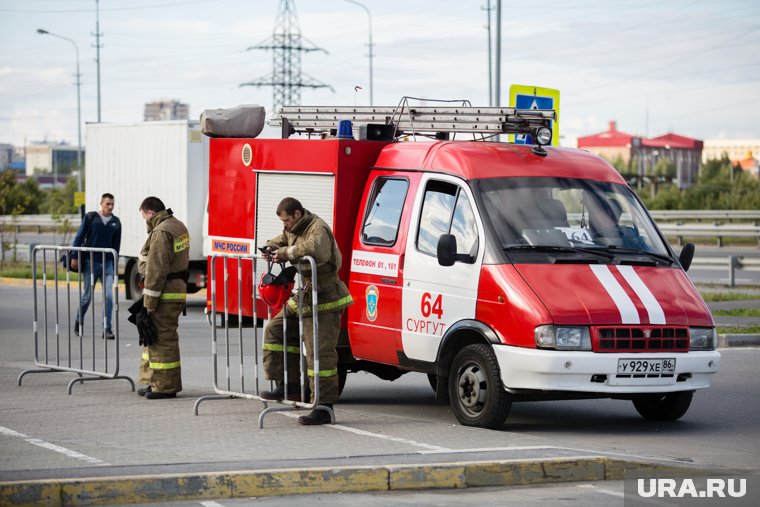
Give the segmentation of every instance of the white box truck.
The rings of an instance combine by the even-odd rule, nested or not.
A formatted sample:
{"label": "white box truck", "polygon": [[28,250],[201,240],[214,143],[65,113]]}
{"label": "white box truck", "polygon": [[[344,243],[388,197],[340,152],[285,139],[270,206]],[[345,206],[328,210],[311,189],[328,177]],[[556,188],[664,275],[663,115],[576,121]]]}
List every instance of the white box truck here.
{"label": "white box truck", "polygon": [[122,221],[122,235],[119,272],[124,275],[127,299],[132,299],[141,295],[143,290],[138,287],[137,258],[147,236],[146,226],[138,212],[140,203],[146,196],[158,196],[175,216],[186,224],[191,236],[189,292],[195,292],[206,285],[207,260],[202,249],[206,241],[206,209],[208,190],[208,175],[209,147],[208,138],[201,133],[200,125],[198,121],[178,120],[168,121],[117,123],[92,123],[87,125],[86,140],[87,153],[86,166],[86,210],[97,210],[102,193],[112,193],[115,198],[115,213]]}

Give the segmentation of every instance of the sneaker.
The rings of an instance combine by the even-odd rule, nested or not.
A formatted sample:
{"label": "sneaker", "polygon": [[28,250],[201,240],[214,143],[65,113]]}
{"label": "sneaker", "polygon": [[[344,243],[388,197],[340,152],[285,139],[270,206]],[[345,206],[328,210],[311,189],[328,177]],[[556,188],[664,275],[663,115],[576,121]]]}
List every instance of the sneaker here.
{"label": "sneaker", "polygon": [[[302,416],[298,418],[298,423],[302,425],[314,425],[331,424],[332,422],[331,416],[329,412],[325,410],[313,410],[310,414],[306,416]],[[324,404],[324,406],[332,409],[333,405],[331,404]]]}
{"label": "sneaker", "polygon": [[176,393],[165,393],[151,390],[150,392],[146,392],[145,397],[147,399],[161,399],[176,398]]}
{"label": "sneaker", "polygon": [[106,331],[104,337],[109,340],[113,340],[115,339],[115,335],[111,332],[110,331]]}
{"label": "sneaker", "polygon": [[147,386],[147,387],[140,388],[137,390],[137,394],[140,396],[144,396],[152,391],[152,387],[151,386]]}

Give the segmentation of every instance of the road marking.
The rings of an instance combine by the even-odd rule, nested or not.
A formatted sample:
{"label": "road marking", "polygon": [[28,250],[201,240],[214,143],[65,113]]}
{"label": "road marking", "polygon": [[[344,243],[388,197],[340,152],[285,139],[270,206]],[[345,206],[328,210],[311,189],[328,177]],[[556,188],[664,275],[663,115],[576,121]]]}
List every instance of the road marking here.
{"label": "road marking", "polygon": [[63,454],[69,457],[82,460],[88,463],[106,466],[110,466],[110,464],[93,457],[88,456],[72,450],[23,434],[2,426],[0,426],[0,434],[21,438],[22,438],[27,442],[34,445]]}
{"label": "road marking", "polygon": [[580,488],[590,489],[594,489],[595,491],[617,497],[624,497],[624,493],[616,491],[603,488],[598,488],[597,486],[589,484],[582,484],[576,486]]}
{"label": "road marking", "polygon": [[[388,435],[374,433],[338,424],[328,424],[327,427],[356,434],[361,436],[365,436],[402,443],[426,449],[432,451],[445,452],[449,452],[453,449],[437,446],[399,437],[395,437]],[[288,412],[277,412],[288,417],[295,418],[299,417],[300,414]]]}
{"label": "road marking", "polygon": [[224,507],[224,505],[214,501],[201,501],[203,502],[199,502],[201,506],[208,507]]}

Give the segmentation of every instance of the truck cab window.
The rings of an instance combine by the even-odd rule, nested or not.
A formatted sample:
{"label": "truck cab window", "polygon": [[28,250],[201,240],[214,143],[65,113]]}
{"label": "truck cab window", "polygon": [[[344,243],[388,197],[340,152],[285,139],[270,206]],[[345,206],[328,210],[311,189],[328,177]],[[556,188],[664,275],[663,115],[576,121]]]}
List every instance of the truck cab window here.
{"label": "truck cab window", "polygon": [[361,237],[362,242],[366,244],[385,246],[392,246],[396,240],[401,216],[409,182],[404,179],[379,177],[374,183],[371,197],[365,213]]}
{"label": "truck cab window", "polygon": [[464,192],[457,185],[438,181],[430,181],[426,187],[420,218],[420,222],[417,240],[417,247],[421,252],[436,256],[438,240],[442,234],[453,234],[457,240],[457,253],[468,255],[474,258],[478,249],[478,232],[472,207]]}

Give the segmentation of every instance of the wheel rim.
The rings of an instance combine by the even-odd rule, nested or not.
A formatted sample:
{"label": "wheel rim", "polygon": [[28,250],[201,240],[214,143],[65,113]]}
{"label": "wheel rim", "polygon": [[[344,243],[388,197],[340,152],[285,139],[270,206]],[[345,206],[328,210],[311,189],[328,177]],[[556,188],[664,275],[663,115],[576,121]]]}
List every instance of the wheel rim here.
{"label": "wheel rim", "polygon": [[461,409],[469,416],[477,416],[482,412],[485,404],[487,392],[487,380],[485,372],[477,363],[471,363],[464,366],[460,372],[458,380],[458,396]]}

